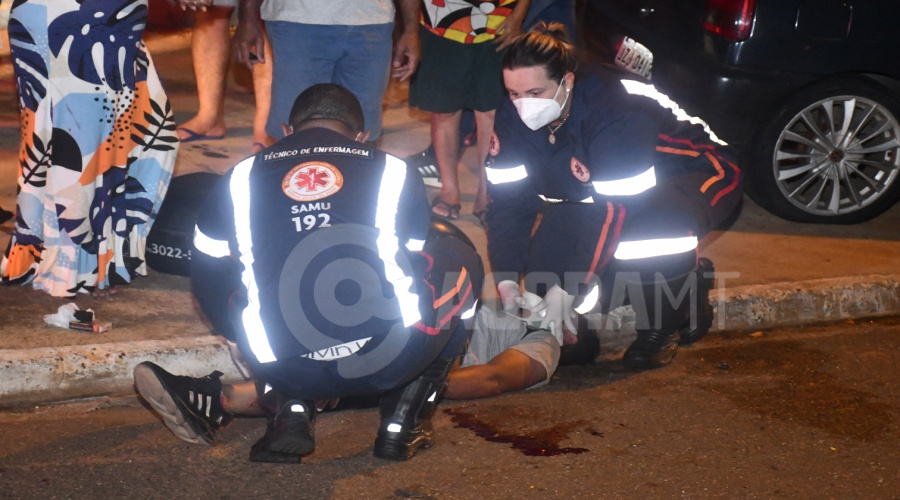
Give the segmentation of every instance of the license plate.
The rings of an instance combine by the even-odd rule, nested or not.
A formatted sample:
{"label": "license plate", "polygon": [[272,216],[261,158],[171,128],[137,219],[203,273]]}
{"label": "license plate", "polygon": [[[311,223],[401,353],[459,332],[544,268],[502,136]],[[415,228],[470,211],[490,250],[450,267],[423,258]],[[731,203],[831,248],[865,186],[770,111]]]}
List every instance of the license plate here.
{"label": "license plate", "polygon": [[651,74],[653,59],[653,54],[648,48],[628,37],[624,37],[615,58],[615,63],[628,71],[642,76],[648,79],[651,79]]}

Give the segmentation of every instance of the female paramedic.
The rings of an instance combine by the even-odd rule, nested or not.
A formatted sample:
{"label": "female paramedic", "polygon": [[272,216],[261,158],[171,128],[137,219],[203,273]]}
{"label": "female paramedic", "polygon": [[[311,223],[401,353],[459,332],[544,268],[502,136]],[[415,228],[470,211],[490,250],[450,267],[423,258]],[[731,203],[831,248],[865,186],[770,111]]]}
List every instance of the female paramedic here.
{"label": "female paramedic", "polygon": [[[708,298],[713,276],[712,262],[698,258],[699,239],[727,220],[740,205],[740,174],[725,143],[718,138],[704,121],[689,114],[647,81],[604,65],[579,67],[564,28],[553,22],[521,35],[508,49],[503,60],[503,78],[510,97],[498,109],[486,168],[490,201],[487,217],[489,259],[503,300],[512,300],[538,314],[541,324],[562,340],[564,325],[574,332],[575,314],[607,310],[629,302],[635,310],[638,336],[622,358],[628,368],[643,369],[666,365],[673,359],[677,345],[697,341],[711,327],[712,311]],[[532,293],[544,298],[535,307]],[[525,300],[518,284],[524,285]]]}

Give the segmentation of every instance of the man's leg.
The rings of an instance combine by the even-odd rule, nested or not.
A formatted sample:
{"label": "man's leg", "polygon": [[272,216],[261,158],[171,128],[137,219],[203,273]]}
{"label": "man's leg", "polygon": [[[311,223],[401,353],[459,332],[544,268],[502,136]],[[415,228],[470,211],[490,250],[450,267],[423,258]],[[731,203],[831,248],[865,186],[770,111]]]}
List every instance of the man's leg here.
{"label": "man's leg", "polygon": [[341,26],[334,29],[345,29],[347,34],[342,57],[336,62],[332,82],[349,89],[359,100],[364,114],[366,130],[370,132],[369,140],[375,141],[380,137],[382,130],[382,112],[383,102],[390,75],[390,66],[392,54],[392,39],[393,23],[357,26]]}
{"label": "man's leg", "polygon": [[321,26],[281,21],[265,21],[265,28],[272,52],[272,74],[270,111],[265,128],[267,134],[276,138],[284,136],[280,124],[288,122],[291,108],[298,95],[307,88],[315,84],[331,82],[335,63],[339,58],[343,32],[332,26]]}
{"label": "man's leg", "polygon": [[478,186],[475,201],[473,207],[473,213],[481,219],[484,217],[479,214],[487,209],[488,200],[486,184],[487,184],[485,165],[486,158],[488,154],[493,131],[495,111],[491,110],[489,111],[475,111],[475,116],[477,127],[477,143],[476,147],[478,162],[477,166],[478,178]]}
{"label": "man's leg", "polygon": [[196,80],[199,105],[197,114],[179,127],[178,133],[179,139],[183,141],[195,136],[222,137],[227,130],[224,119],[224,106],[225,80],[231,55],[229,40],[229,21],[234,9],[230,7],[219,7],[211,6],[205,11],[196,11],[191,48],[194,72]]}
{"label": "man's leg", "polygon": [[432,113],[431,120],[431,137],[442,182],[439,199],[449,206],[437,205],[433,207],[433,211],[436,215],[453,219],[458,217],[460,198],[460,193],[457,168],[459,157],[459,127],[462,111],[458,111],[450,113]]}
{"label": "man's leg", "polygon": [[253,66],[253,82],[256,108],[253,125],[253,146],[250,153],[254,154],[275,143],[278,139],[266,133],[266,124],[270,110],[271,102],[272,72],[273,58],[271,45],[266,39],[264,51],[266,64],[257,64]]}

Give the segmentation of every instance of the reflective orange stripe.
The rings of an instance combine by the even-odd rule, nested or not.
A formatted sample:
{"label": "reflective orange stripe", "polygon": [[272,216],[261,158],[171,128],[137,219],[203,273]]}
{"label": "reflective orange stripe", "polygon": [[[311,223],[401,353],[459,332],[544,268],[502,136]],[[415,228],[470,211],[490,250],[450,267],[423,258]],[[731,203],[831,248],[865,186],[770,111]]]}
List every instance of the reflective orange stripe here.
{"label": "reflective orange stripe", "polygon": [[662,146],[657,146],[656,150],[660,152],[674,154],[691,156],[692,157],[698,157],[701,153],[697,151],[679,149]]}
{"label": "reflective orange stripe", "polygon": [[716,182],[724,178],[725,174],[724,170],[719,162],[713,155],[706,151],[705,155],[715,167],[718,173],[717,175],[709,179],[702,185],[700,189],[701,193],[705,193],[710,186]]}
{"label": "reflective orange stripe", "polygon": [[737,166],[730,162],[727,162],[729,166],[733,169],[735,173],[731,184],[724,189],[718,192],[710,203],[711,206],[715,206],[719,199],[730,192],[736,189],[738,185],[740,178],[740,170]]}
{"label": "reflective orange stripe", "polygon": [[465,279],[467,275],[467,270],[463,267],[459,277],[456,284],[454,288],[441,297],[434,301],[433,306],[436,310],[443,304],[454,297],[461,289],[464,283]]}
{"label": "reflective orange stripe", "polygon": [[608,232],[614,217],[614,207],[611,202],[607,202],[607,217],[602,229],[588,273],[588,277],[594,274],[607,238]]}

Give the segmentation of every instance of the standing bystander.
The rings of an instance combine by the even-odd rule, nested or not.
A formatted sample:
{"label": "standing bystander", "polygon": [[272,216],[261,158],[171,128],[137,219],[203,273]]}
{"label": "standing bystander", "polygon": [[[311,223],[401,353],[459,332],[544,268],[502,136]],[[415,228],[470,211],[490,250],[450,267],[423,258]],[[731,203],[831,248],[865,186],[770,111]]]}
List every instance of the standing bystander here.
{"label": "standing bystander", "polygon": [[101,2],[82,2],[75,0],[21,0],[14,3],[8,28],[21,114],[21,134],[16,222],[12,239],[0,265],[3,283],[18,284],[33,283],[33,287],[55,296],[71,296],[81,291],[102,295],[111,293],[116,285],[128,283],[137,275],[146,275],[145,252],[146,237],[166,190],[173,170],[178,144],[172,110],[142,38],[148,10],[147,0],[113,0]]}
{"label": "standing bystander", "polygon": [[[218,140],[224,138],[227,129],[225,121],[224,105],[227,73],[231,61],[229,46],[230,22],[237,5],[237,0],[178,0],[182,9],[191,9],[195,11],[191,45],[192,60],[197,87],[199,107],[196,115],[178,127],[177,132],[182,143],[204,140]],[[252,71],[255,100],[255,112],[253,126],[253,143],[251,151],[255,153],[274,143],[276,138],[266,133],[265,127],[270,108],[272,71],[271,62],[253,65]],[[269,60],[271,52],[268,42],[264,42],[264,59]]]}
{"label": "standing bystander", "polygon": [[386,1],[372,0],[332,0],[327,2],[274,0],[239,0],[239,26],[232,43],[236,59],[249,67],[267,61],[263,51],[264,42],[260,22],[262,18],[272,49],[272,103],[266,127],[267,134],[277,137],[283,123],[287,123],[290,106],[299,93],[316,83],[336,83],[350,90],[361,103],[370,138],[375,141],[382,133],[382,104],[392,66],[396,77],[406,81],[417,68],[419,57],[419,41],[416,22],[419,16],[419,0],[396,0],[404,22],[404,29],[392,54],[392,39],[394,16],[394,4]]}
{"label": "standing bystander", "polygon": [[432,202],[432,213],[452,220],[458,218],[461,206],[457,167],[459,157],[460,121],[464,109],[474,109],[477,132],[479,179],[473,212],[482,222],[488,202],[483,163],[487,155],[495,108],[499,105],[504,93],[500,65],[502,51],[513,37],[521,32],[523,22],[530,0],[497,0],[481,2],[476,5],[466,2],[450,2],[425,0],[423,4],[420,34],[422,45],[422,64],[410,84],[409,104],[431,112],[431,136],[441,179],[441,192]]}

